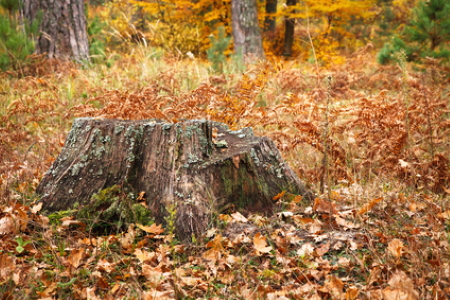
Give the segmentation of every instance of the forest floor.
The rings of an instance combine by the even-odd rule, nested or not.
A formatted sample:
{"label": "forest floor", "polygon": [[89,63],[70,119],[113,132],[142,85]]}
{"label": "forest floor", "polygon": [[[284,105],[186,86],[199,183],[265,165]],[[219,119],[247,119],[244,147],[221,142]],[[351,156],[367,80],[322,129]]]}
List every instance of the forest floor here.
{"label": "forest floor", "polygon": [[[295,62],[279,61],[248,66],[244,74],[237,73],[231,64],[223,74],[211,74],[208,65],[199,61],[136,55],[120,59],[110,66],[96,65],[82,69],[67,63],[47,62],[28,67],[20,77],[12,72],[0,73],[0,299],[388,299],[448,299],[450,295],[450,119],[448,70],[434,65],[424,66],[424,71],[415,70],[406,62],[398,66],[382,67],[375,65],[370,49],[362,50],[342,65],[323,70]],[[272,138],[285,159],[300,177],[318,196],[312,203],[286,191],[273,197],[278,209],[272,216],[244,215],[236,211],[216,215],[208,231],[188,243],[180,243],[173,234],[176,229],[169,226],[130,224],[123,230],[113,230],[103,235],[92,230],[92,224],[74,219],[69,211],[43,216],[34,192],[41,179],[61,150],[73,119],[82,116],[128,119],[158,118],[173,122],[184,119],[210,119],[226,123],[232,128],[252,127],[256,134]]]}

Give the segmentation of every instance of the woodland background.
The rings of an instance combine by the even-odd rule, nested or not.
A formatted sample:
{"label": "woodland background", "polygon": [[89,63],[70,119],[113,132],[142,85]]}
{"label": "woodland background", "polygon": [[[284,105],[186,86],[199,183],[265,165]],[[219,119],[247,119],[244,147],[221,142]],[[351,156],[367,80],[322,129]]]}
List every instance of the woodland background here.
{"label": "woodland background", "polygon": [[[24,24],[15,1],[2,0],[0,14],[0,268],[0,299],[448,299],[450,295],[450,216],[449,197],[450,163],[449,74],[450,4],[443,0],[282,1],[274,2],[256,1],[265,58],[247,60],[233,53],[231,1],[85,1],[90,58],[85,61],[48,59],[45,54],[34,54],[35,37],[39,35],[39,24]],[[185,119],[211,119],[226,123],[232,128],[253,127],[256,133],[273,139],[287,162],[318,197],[311,203],[285,190],[273,198],[280,210],[272,216],[245,215],[232,210],[215,215],[209,231],[188,245],[179,243],[174,235],[173,218],[177,207],[168,208],[165,226],[130,216],[115,215],[101,223],[104,216],[82,218],[71,210],[46,216],[41,214],[35,188],[61,150],[74,118],[82,116],[128,119],[158,118],[173,122]],[[113,188],[98,192],[97,199],[128,201],[145,206],[145,199]],[[291,47],[286,29],[293,26]]]}

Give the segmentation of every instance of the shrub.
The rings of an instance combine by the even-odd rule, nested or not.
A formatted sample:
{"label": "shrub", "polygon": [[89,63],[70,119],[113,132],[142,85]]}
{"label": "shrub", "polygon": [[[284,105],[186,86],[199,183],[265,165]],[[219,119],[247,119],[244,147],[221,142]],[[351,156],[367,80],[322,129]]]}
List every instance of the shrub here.
{"label": "shrub", "polygon": [[401,36],[394,37],[392,41],[385,44],[378,54],[378,63],[385,64],[396,60],[394,52],[404,49],[408,61],[419,61],[423,58],[428,57],[446,59],[450,58],[450,51],[444,47],[446,42],[450,41],[450,20],[448,17],[450,14],[450,3],[446,0],[432,0],[425,2],[423,1],[419,2],[413,13],[414,17],[412,21],[406,26]]}
{"label": "shrub", "polygon": [[19,26],[13,16],[14,11],[19,9],[18,1],[10,1],[4,0],[0,2],[0,6],[4,9],[8,11],[9,17],[1,16],[0,19],[0,68],[3,72],[8,69],[21,70],[28,61],[29,56],[34,52],[34,46],[33,35],[38,32],[39,17],[30,25],[24,25],[24,27]]}
{"label": "shrub", "polygon": [[212,35],[210,36],[211,46],[207,51],[207,55],[208,59],[212,64],[212,68],[214,72],[223,73],[223,65],[226,60],[225,52],[228,48],[230,44],[230,37],[226,37],[225,32],[225,28],[222,26],[218,28],[218,34],[217,38]]}

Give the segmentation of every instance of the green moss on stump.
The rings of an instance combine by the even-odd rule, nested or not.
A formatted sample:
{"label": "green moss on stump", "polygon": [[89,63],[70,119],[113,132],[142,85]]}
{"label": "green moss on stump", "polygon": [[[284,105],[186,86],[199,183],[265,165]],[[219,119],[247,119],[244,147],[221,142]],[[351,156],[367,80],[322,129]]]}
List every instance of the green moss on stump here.
{"label": "green moss on stump", "polygon": [[126,229],[129,224],[137,224],[150,225],[155,222],[150,211],[130,196],[125,193],[122,187],[118,185],[114,185],[114,186],[104,189],[92,196],[89,204],[85,205],[76,213],[76,218],[85,222],[95,232],[101,234],[110,234],[116,231]]}

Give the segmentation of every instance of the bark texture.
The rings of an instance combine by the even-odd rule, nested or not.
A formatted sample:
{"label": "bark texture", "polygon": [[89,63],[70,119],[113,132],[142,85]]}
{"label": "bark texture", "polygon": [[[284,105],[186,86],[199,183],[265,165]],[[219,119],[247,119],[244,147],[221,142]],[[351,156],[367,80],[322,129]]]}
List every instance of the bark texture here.
{"label": "bark texture", "polygon": [[31,22],[37,18],[40,20],[40,34],[37,38],[36,43],[36,53],[41,54],[46,54],[48,58],[55,58],[64,60],[73,59],[80,61],[87,61],[89,58],[89,50],[85,16],[84,11],[84,0],[23,0],[23,14],[26,19]]}
{"label": "bark texture", "polygon": [[86,118],[75,119],[62,151],[42,180],[36,191],[42,197],[43,209],[50,212],[78,207],[88,204],[92,195],[104,189],[118,184],[137,195],[145,191],[145,199],[157,222],[162,223],[169,207],[176,207],[176,228],[179,238],[185,239],[206,229],[212,214],[224,212],[232,206],[242,212],[271,213],[274,207],[273,197],[283,190],[305,195],[306,189],[290,168],[282,159],[278,150],[269,138],[254,136],[250,127],[235,131],[229,130],[225,124],[205,120],[180,122],[175,124],[154,120],[130,121]]}
{"label": "bark texture", "polygon": [[237,55],[242,55],[242,57],[247,58],[254,56],[256,58],[261,59],[265,59],[264,51],[262,45],[262,38],[258,20],[256,0],[232,0],[232,24],[234,43],[234,50]]}

